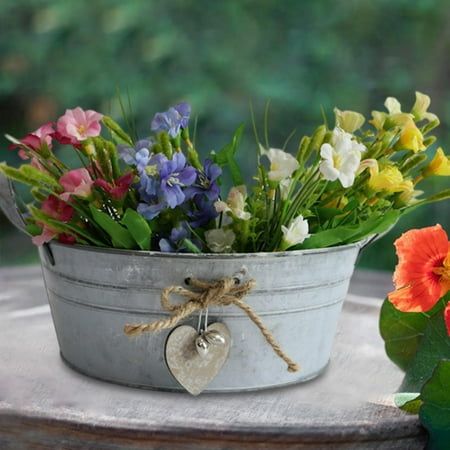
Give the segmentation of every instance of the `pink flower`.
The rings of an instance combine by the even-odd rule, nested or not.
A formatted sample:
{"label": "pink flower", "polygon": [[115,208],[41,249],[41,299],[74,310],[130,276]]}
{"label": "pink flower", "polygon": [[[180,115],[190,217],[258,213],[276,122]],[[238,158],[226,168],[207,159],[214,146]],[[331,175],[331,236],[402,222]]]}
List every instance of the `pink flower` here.
{"label": "pink flower", "polygon": [[76,144],[90,137],[95,137],[100,134],[101,130],[100,120],[102,119],[103,115],[92,110],[85,111],[79,107],[71,110],[68,109],[63,116],[58,119],[57,124],[57,132],[55,133],[55,137],[61,144]]}
{"label": "pink flower", "polygon": [[41,206],[41,210],[48,216],[54,219],[64,223],[68,222],[72,219],[74,210],[69,204],[54,195],[50,195],[46,200],[44,200]]}
{"label": "pink flower", "polygon": [[[50,149],[52,148],[52,138],[54,131],[53,124],[54,123],[50,122],[43,125],[36,130],[30,133],[20,140],[22,144],[26,145],[37,152],[41,149],[44,144]],[[19,157],[24,160],[29,159],[26,153],[23,149],[20,149],[18,153]],[[9,146],[10,149],[14,149],[21,146],[17,144],[13,144]]]}
{"label": "pink flower", "polygon": [[[41,209],[46,215],[61,222],[66,223],[72,219],[74,210],[71,206],[54,195],[50,195],[42,204]],[[32,243],[38,246],[50,241],[59,234],[47,224],[42,224],[42,233],[32,238]]]}
{"label": "pink flower", "polygon": [[83,168],[72,170],[64,174],[59,180],[59,182],[65,191],[60,197],[63,201],[68,201],[72,195],[85,198],[90,196],[94,182],[91,177],[87,169]]}
{"label": "pink flower", "polygon": [[44,225],[42,231],[43,232],[39,235],[35,236],[32,237],[32,243],[37,246],[40,246],[50,241],[55,237],[57,236],[57,233],[46,225]]}
{"label": "pink flower", "polygon": [[67,234],[68,233],[61,233],[58,237],[58,241],[63,244],[69,245],[73,245],[76,243],[76,239],[75,236]]}
{"label": "pink flower", "polygon": [[129,189],[132,183],[134,178],[134,173],[130,172],[120,177],[113,182],[115,183],[110,183],[103,179],[99,179],[95,180],[94,184],[102,189],[109,194],[110,194],[113,199],[117,200],[121,200],[125,196]]}

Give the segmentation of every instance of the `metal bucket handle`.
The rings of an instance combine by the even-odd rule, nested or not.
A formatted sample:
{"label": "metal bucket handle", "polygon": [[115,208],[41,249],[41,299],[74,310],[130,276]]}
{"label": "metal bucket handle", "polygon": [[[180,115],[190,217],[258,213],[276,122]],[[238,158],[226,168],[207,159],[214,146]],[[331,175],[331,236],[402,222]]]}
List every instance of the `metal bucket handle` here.
{"label": "metal bucket handle", "polygon": [[17,204],[16,199],[16,193],[12,183],[5,175],[0,172],[0,208],[13,225],[15,225],[19,230],[28,235],[29,235],[26,228],[26,222]]}
{"label": "metal bucket handle", "polygon": [[[16,202],[16,193],[12,183],[5,175],[0,172],[0,209],[14,226],[22,232],[31,237],[26,228],[26,221]],[[55,264],[55,260],[52,252],[48,244],[43,244],[48,263],[54,266]]]}

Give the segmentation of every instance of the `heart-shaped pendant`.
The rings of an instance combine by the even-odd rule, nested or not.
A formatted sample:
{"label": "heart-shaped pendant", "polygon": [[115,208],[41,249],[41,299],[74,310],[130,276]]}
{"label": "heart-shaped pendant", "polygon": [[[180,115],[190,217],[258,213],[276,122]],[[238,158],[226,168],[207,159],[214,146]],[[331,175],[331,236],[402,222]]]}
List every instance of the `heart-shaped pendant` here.
{"label": "heart-shaped pendant", "polygon": [[195,396],[201,393],[216,376],[223,366],[228,356],[231,345],[231,336],[227,327],[222,323],[213,323],[204,331],[205,339],[209,336],[215,336],[214,342],[210,342],[206,352],[199,352],[196,346],[196,341],[199,336],[196,330],[192,327],[187,325],[183,325],[176,328],[171,332],[167,339],[165,349],[165,354],[166,362],[170,371],[176,380],[190,393]]}

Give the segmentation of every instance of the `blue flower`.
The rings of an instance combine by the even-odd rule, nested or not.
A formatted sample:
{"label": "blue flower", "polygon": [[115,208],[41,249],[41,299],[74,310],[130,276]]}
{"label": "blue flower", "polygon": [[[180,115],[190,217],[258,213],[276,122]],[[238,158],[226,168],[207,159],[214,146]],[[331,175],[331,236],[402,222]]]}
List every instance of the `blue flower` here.
{"label": "blue flower", "polygon": [[177,152],[170,161],[166,158],[159,163],[160,189],[160,199],[165,201],[169,207],[173,209],[184,202],[186,198],[184,188],[193,184],[196,180],[197,174],[194,168],[186,165],[186,159],[183,153]]}
{"label": "blue flower", "polygon": [[137,207],[137,212],[141,215],[148,220],[151,220],[158,216],[163,209],[165,209],[165,205],[162,203],[156,203],[152,204],[144,203],[139,203]]}
{"label": "blue flower", "polygon": [[185,239],[191,240],[198,248],[202,247],[201,243],[196,239],[191,239],[191,231],[189,226],[186,221],[182,221],[175,227],[171,231],[169,238],[164,238],[160,239],[159,244],[160,250],[163,252],[180,252],[189,251],[185,244]]}
{"label": "blue flower", "polygon": [[140,180],[137,187],[140,195],[141,202],[137,209],[139,213],[147,219],[150,220],[157,216],[164,209],[169,208],[173,209],[186,201],[185,188],[193,184],[197,176],[196,172],[194,168],[186,164],[186,157],[181,153],[175,153],[170,161],[164,154],[158,154],[154,155],[149,158],[145,167],[140,173]]}
{"label": "blue flower", "polygon": [[196,228],[201,227],[208,224],[213,220],[217,218],[219,214],[217,212],[213,202],[208,199],[204,196],[197,196],[190,202],[185,204],[184,211],[189,220],[189,224],[192,228]]}
{"label": "blue flower", "polygon": [[134,148],[126,145],[118,144],[118,149],[119,155],[124,162],[129,165],[135,165],[139,170],[144,168],[147,164],[150,156],[150,150],[154,143],[153,139],[143,139],[136,142],[136,143]]}
{"label": "blue flower", "polygon": [[156,113],[151,123],[151,129],[155,132],[166,131],[173,138],[177,137],[181,129],[187,128],[191,110],[190,104],[184,102],[169,108],[166,112],[160,113]]}
{"label": "blue flower", "polygon": [[186,189],[186,197],[192,198],[205,195],[211,203],[212,202],[218,200],[220,193],[220,189],[217,183],[218,177],[222,174],[222,170],[218,165],[213,163],[211,160],[207,159],[204,164],[204,171],[198,171],[196,180],[193,185]]}

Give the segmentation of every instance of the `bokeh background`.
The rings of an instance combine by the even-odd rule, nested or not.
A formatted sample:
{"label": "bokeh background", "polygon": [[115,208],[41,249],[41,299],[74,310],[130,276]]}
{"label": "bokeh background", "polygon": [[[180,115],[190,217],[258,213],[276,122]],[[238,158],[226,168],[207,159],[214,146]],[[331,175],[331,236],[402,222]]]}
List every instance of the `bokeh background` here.
{"label": "bokeh background", "polygon": [[[309,133],[320,123],[322,106],[331,120],[333,107],[359,110],[368,115],[372,109],[381,109],[385,96],[394,95],[408,108],[413,104],[415,89],[432,95],[432,111],[440,116],[442,124],[438,132],[443,147],[450,150],[450,2],[446,0],[259,0],[255,1],[167,0],[0,0],[0,132],[21,136],[77,105],[106,112],[120,119],[116,89],[132,101],[134,115],[142,136],[146,135],[153,114],[180,100],[190,101],[198,118],[197,144],[204,152],[221,147],[240,123],[247,122],[247,134],[239,155],[249,177],[255,150],[249,118],[249,101],[253,104],[257,116],[261,119],[265,103],[270,99],[270,141],[272,146],[281,146],[289,133],[297,128],[296,140],[302,133]],[[450,206],[448,202],[420,210],[403,219],[394,230],[366,251],[360,261],[360,266],[391,270],[396,260],[391,242],[405,229],[439,222],[450,230]],[[27,237],[18,234],[0,214],[0,265],[34,263],[38,255]],[[0,159],[16,165],[20,162],[7,148],[7,141],[1,137]],[[429,186],[432,191],[449,184],[450,179],[434,179]]]}

